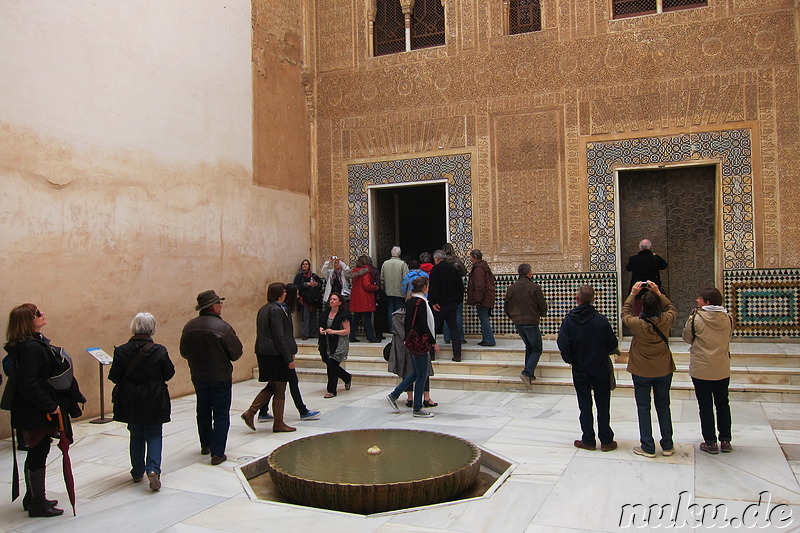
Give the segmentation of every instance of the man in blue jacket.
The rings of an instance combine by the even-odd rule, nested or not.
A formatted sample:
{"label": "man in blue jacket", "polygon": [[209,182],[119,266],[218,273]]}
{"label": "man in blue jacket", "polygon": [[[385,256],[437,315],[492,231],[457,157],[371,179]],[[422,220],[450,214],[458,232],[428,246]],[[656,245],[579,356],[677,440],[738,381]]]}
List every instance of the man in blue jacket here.
{"label": "man in blue jacket", "polygon": [[571,310],[563,320],[558,334],[557,343],[563,360],[572,366],[573,383],[576,391],[580,413],[579,419],[582,431],[582,439],[574,441],[574,447],[595,451],[596,445],[592,408],[592,390],[597,409],[598,431],[602,451],[607,452],[617,448],[617,443],[613,440],[614,434],[610,426],[610,405],[611,389],[609,355],[617,349],[618,341],[606,317],[598,312],[593,305],[595,295],[593,287],[589,285],[583,285],[577,290],[576,299],[578,306]]}

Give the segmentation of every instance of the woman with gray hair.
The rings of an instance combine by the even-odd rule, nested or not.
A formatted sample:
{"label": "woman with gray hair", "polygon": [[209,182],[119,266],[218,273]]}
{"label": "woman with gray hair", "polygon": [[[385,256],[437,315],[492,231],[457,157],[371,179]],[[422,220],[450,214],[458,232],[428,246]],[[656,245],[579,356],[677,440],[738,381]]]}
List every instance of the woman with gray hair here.
{"label": "woman with gray hair", "polygon": [[130,457],[132,468],[130,472],[134,482],[139,483],[147,473],[150,490],[156,491],[161,488],[162,424],[170,421],[171,405],[166,382],[175,374],[174,366],[169,357],[167,349],[162,345],[154,343],[152,337],[156,329],[156,320],[151,313],[137,313],[130,326],[132,336],[128,342],[115,348],[113,361],[108,377],[115,385],[112,395],[114,420],[127,423],[130,434]]}

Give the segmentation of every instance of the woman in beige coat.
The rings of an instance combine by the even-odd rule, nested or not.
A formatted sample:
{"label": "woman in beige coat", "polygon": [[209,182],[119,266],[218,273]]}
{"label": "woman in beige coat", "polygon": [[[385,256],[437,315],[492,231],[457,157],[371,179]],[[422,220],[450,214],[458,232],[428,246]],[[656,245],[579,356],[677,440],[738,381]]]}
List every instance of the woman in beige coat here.
{"label": "woman in beige coat", "polygon": [[[697,299],[697,308],[693,310],[684,327],[682,336],[684,341],[690,344],[690,356],[689,373],[692,379],[698,404],[704,442],[700,444],[700,450],[713,454],[731,452],[731,415],[728,397],[728,391],[730,379],[730,356],[729,345],[732,332],[732,319],[722,305],[723,301],[720,291],[714,287],[700,289]],[[715,406],[719,434],[719,448],[717,442],[714,413]]]}
{"label": "woman in beige coat", "polygon": [[[632,332],[633,336],[629,352],[629,359],[627,369],[632,375],[638,417],[641,446],[633,449],[635,454],[651,458],[655,457],[655,443],[652,435],[651,414],[651,390],[661,434],[660,444],[663,456],[671,456],[674,452],[673,433],[670,408],[670,387],[675,366],[668,343],[668,336],[677,315],[676,307],[662,294],[655,282],[636,282],[623,306],[622,320]],[[642,297],[642,314],[634,317],[632,311],[637,293],[649,288]]]}

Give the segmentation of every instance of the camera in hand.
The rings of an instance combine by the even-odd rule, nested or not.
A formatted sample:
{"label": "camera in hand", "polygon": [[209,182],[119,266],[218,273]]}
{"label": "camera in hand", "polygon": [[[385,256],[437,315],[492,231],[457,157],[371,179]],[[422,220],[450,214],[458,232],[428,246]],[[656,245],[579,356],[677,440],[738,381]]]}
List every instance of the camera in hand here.
{"label": "camera in hand", "polygon": [[644,281],[643,283],[642,281],[641,287],[642,289],[646,289],[650,287],[649,286],[648,282]]}

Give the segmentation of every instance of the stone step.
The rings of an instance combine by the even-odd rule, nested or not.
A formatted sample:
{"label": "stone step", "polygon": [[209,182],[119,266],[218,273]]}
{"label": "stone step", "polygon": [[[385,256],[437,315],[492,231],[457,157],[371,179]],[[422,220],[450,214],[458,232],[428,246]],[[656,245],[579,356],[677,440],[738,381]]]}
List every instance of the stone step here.
{"label": "stone step", "polygon": [[[731,344],[731,352],[732,364],[739,366],[794,368],[800,369],[800,343],[749,343],[740,342]],[[498,339],[497,346],[483,347],[477,345],[478,339],[468,339],[468,343],[462,346],[462,360],[514,361],[519,363],[524,353],[524,346],[520,340]],[[387,341],[376,343],[359,342],[350,344],[350,354],[368,356],[382,359],[382,351]],[[670,343],[676,364],[689,364],[688,344],[676,339],[671,339]],[[545,340],[543,344],[543,351],[540,361],[563,363],[555,341]],[[319,356],[316,342],[311,343],[311,339],[307,341],[298,341],[298,354]],[[623,340],[620,347],[622,354],[622,361],[626,361],[630,341]],[[452,348],[446,344],[442,344],[443,357],[452,358]]]}
{"label": "stone step", "polygon": [[[523,368],[522,362],[492,361],[463,359],[460,363],[444,359],[433,361],[435,374],[455,374],[518,377]],[[771,384],[788,385],[800,385],[800,368],[763,367],[731,366],[731,383]],[[358,373],[364,371],[379,371],[386,370],[387,364],[383,357],[363,356],[350,355],[343,366],[351,373]],[[563,362],[540,361],[536,370],[536,376],[546,378],[571,379],[571,368]],[[325,365],[319,356],[297,355],[298,365],[304,368],[313,368],[324,369]],[[691,378],[688,374],[688,364],[676,364],[677,369],[672,380],[691,383]],[[617,379],[627,379],[628,375],[625,362],[615,364]]]}
{"label": "stone step", "polygon": [[[730,393],[733,400],[743,401],[800,402],[800,343],[748,342],[731,343],[732,361]],[[477,345],[478,339],[470,338],[462,348],[462,362],[451,362],[452,352],[450,345],[442,344],[442,351],[433,365],[432,388],[523,392],[525,388],[519,377],[525,347],[518,338],[498,338],[496,347],[482,347]],[[348,359],[343,366],[354,375],[355,382],[390,387],[397,385],[398,378],[387,371],[382,352],[387,340],[380,343],[351,343]],[[546,339],[543,343],[544,350],[536,371],[537,380],[533,384],[532,393],[545,393],[572,394],[571,368],[563,362],[554,339]],[[670,344],[677,367],[673,380],[673,398],[695,398],[688,370],[689,357],[688,346],[679,339],[671,339]],[[298,342],[298,372],[303,380],[326,381],[325,366],[319,356],[315,338]],[[625,369],[631,339],[623,339],[620,346],[622,354],[616,358],[615,370],[618,386],[615,395],[633,396],[633,390],[630,375]]]}
{"label": "stone step", "polygon": [[[526,389],[519,377],[474,375],[470,374],[438,374],[431,377],[431,389],[455,389],[462,390],[524,392]],[[729,388],[731,401],[752,401],[800,403],[800,385],[773,385],[732,383]],[[532,383],[531,394],[574,394],[571,379],[567,380],[552,378],[538,378]],[[353,374],[353,387],[359,384],[381,386],[389,389],[397,385],[398,377],[385,371],[362,371]],[[297,367],[301,381],[324,382],[327,380],[325,369]],[[676,399],[694,399],[694,391],[690,382],[673,382],[670,396]],[[612,394],[618,396],[633,397],[633,387],[631,379],[617,379],[617,388]]]}

